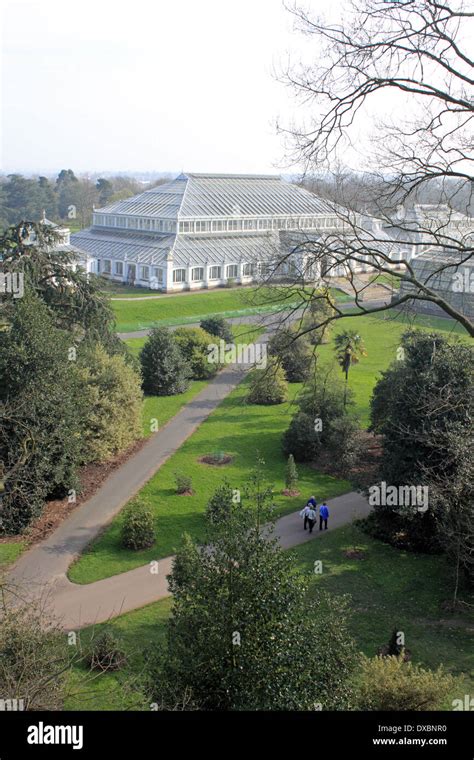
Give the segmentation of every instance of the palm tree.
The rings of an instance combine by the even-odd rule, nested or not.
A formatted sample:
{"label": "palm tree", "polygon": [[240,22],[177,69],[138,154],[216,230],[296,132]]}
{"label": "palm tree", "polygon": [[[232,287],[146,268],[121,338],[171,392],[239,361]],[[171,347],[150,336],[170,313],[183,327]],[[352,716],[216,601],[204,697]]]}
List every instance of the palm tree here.
{"label": "palm tree", "polygon": [[349,330],[336,334],[334,340],[334,347],[339,365],[345,374],[344,407],[346,407],[347,399],[348,376],[351,365],[358,363],[361,358],[367,355],[364,343],[360,335],[354,331]]}

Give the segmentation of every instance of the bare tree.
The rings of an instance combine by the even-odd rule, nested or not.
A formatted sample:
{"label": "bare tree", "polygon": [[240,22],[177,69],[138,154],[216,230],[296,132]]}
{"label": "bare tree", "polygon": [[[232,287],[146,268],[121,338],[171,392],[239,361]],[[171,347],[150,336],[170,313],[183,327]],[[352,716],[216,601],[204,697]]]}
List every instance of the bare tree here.
{"label": "bare tree", "polygon": [[[275,266],[280,271],[299,253],[304,264],[296,286],[301,295],[300,282],[313,282],[318,275],[327,286],[333,274],[344,274],[351,286],[358,316],[420,302],[430,302],[461,324],[474,337],[474,323],[461,302],[448,293],[455,274],[471,263],[474,250],[474,226],[465,215],[470,207],[474,185],[473,162],[474,63],[468,53],[469,31],[473,31],[474,13],[460,0],[360,0],[347,1],[337,22],[320,18],[297,6],[291,8],[298,30],[308,38],[317,60],[289,66],[282,75],[311,114],[311,123],[280,130],[289,138],[292,161],[304,166],[305,181],[317,170],[320,175],[336,165],[338,175],[332,184],[338,201],[331,204],[340,224],[316,234],[301,234]],[[400,280],[402,287],[390,302],[374,305],[364,300],[367,284],[357,276],[364,269]],[[372,180],[363,187],[370,213],[362,213],[355,202],[353,183],[347,193],[340,161],[353,156],[359,166],[369,170]],[[424,269],[417,264],[418,254],[429,252],[434,265]],[[437,206],[413,206],[420,197],[436,196]],[[399,105],[392,120],[382,113],[388,104]],[[347,315],[338,308],[324,323]],[[330,291],[324,287],[311,296],[324,299]],[[371,126],[376,128],[369,141],[366,137]],[[439,287],[440,277],[449,286]],[[303,307],[309,299],[301,297]]]}

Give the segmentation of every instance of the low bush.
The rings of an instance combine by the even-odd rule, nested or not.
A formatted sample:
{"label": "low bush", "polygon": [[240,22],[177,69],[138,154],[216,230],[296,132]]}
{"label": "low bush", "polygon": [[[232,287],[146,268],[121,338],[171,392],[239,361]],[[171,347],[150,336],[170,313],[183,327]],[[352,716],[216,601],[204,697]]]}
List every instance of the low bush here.
{"label": "low bush", "polygon": [[103,671],[116,671],[126,665],[126,657],[120,642],[117,638],[111,631],[105,630],[100,633],[92,642],[91,647],[90,659],[89,660],[91,669]]}
{"label": "low bush", "polygon": [[155,541],[154,522],[152,513],[148,507],[142,502],[135,500],[126,509],[124,515],[124,520],[122,528],[121,541],[123,547],[129,549],[136,550],[140,550],[151,547]]}

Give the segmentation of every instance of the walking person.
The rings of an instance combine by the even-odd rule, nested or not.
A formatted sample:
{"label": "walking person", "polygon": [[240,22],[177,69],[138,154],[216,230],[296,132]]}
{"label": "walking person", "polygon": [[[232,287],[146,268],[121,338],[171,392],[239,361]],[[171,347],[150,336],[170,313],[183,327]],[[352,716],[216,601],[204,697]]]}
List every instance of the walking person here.
{"label": "walking person", "polygon": [[320,532],[323,528],[323,522],[324,524],[324,529],[327,530],[327,524],[329,515],[329,511],[328,507],[325,502],[323,502],[319,510],[319,519],[320,517],[319,525]]}
{"label": "walking person", "polygon": [[308,509],[307,517],[307,521],[309,528],[309,533],[311,534],[313,530],[316,520],[317,515],[316,511],[311,504]]}
{"label": "walking person", "polygon": [[311,496],[306,505],[300,513],[300,516],[304,518],[304,530],[308,529],[307,528],[308,522],[308,512],[311,508],[315,509],[316,507],[316,500],[314,496]]}

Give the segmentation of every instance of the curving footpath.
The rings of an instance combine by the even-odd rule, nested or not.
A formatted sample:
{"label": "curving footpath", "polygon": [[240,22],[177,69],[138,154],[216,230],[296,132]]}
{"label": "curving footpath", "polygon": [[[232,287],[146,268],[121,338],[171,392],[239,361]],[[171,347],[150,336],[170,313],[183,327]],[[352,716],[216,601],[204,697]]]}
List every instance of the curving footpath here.
{"label": "curving footpath", "polygon": [[[86,585],[73,584],[67,577],[67,570],[71,564],[124,506],[240,382],[248,370],[248,366],[232,365],[222,371],[191,401],[158,432],[151,437],[137,453],[111,474],[94,495],[80,506],[46,539],[23,554],[8,572],[7,582],[32,598],[47,598],[47,605],[66,631],[105,621],[115,616],[151,603],[169,595],[166,576],[170,571],[173,557],[160,559],[153,569],[149,564],[115,576]],[[359,493],[348,493],[329,501],[331,528],[338,527],[351,521],[355,515],[362,517],[371,511],[367,502]],[[287,548],[322,535],[316,529],[312,536],[303,531],[302,521],[297,512],[278,519],[275,530],[283,547]]]}

